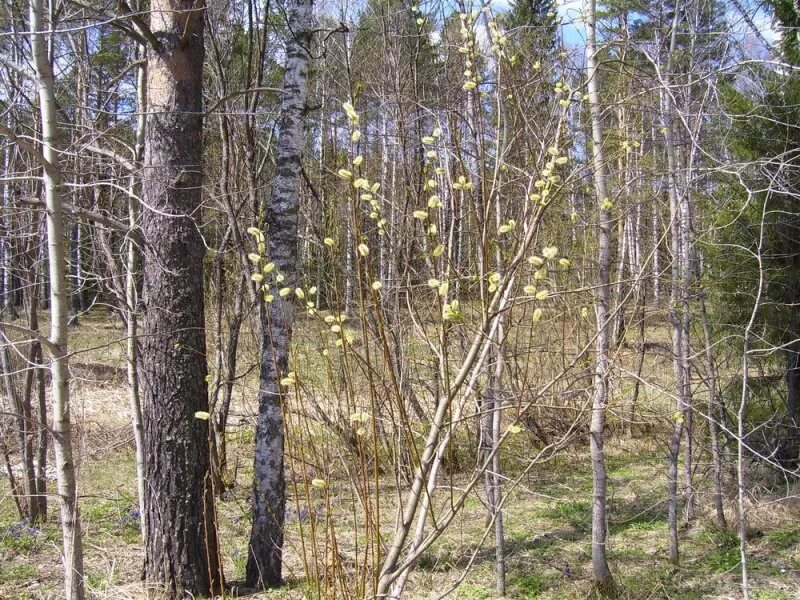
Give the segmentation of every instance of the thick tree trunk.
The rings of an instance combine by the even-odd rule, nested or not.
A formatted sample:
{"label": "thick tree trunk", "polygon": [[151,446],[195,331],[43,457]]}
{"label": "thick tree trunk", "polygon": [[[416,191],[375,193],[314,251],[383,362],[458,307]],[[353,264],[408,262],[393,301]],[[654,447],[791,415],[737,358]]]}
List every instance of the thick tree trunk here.
{"label": "thick tree trunk", "polygon": [[147,208],[141,217],[145,242],[143,295],[146,308],[141,348],[143,372],[146,497],[146,530],[144,576],[148,582],[162,587],[167,596],[177,598],[189,594],[204,596],[219,593],[222,589],[210,468],[209,419],[195,413],[208,412],[207,375],[203,289],[203,262],[206,248],[200,234],[202,191],[202,88],[204,11],[188,1],[154,0],[151,4],[151,29],[163,46],[149,49],[147,75],[148,119],[145,137],[145,177],[142,188]]}
{"label": "thick tree trunk", "polygon": [[46,194],[48,259],[50,283],[51,328],[50,337],[53,419],[53,441],[55,453],[58,495],[62,528],[64,560],[65,592],[67,600],[82,600],[84,596],[83,550],[71,436],[67,321],[69,309],[69,293],[67,287],[67,264],[65,252],[63,209],[63,181],[59,163],[59,155],[54,146],[59,136],[54,76],[45,36],[44,8],[41,0],[30,0],[31,47],[36,71],[42,130],[42,154],[47,163],[43,168]]}
{"label": "thick tree trunk", "polygon": [[[274,301],[265,306],[262,334],[258,419],[254,463],[253,523],[245,578],[249,585],[274,586],[281,582],[284,513],[285,504],[283,399],[285,394],[280,382],[287,373],[294,314],[291,295],[283,299],[273,286]],[[297,281],[298,226],[301,158],[306,142],[304,116],[313,21],[312,0],[292,0],[287,9],[290,34],[286,44],[286,69],[284,74],[278,147],[276,159],[277,171],[266,216],[269,259],[285,278],[280,287],[294,288]]]}
{"label": "thick tree trunk", "polygon": [[597,228],[598,244],[598,262],[596,315],[597,319],[596,362],[594,381],[594,392],[590,430],[590,450],[593,472],[592,537],[592,554],[593,574],[596,585],[601,589],[614,588],[614,581],[607,562],[606,493],[607,480],[604,450],[604,436],[606,413],[608,404],[609,352],[609,319],[611,248],[611,219],[606,180],[606,165],[603,150],[603,134],[600,110],[599,81],[596,40],[596,0],[586,0],[584,8],[587,38],[586,54],[589,101],[592,135],[592,153],[596,195],[599,215]]}

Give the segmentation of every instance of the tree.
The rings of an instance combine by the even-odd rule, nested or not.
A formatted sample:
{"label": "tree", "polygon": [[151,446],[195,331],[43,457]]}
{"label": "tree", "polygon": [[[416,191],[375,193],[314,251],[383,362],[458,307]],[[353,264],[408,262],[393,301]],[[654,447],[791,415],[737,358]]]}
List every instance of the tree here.
{"label": "tree", "polygon": [[265,284],[266,305],[262,315],[262,337],[258,400],[259,408],[254,459],[253,524],[250,537],[246,576],[247,585],[277,586],[281,581],[285,496],[283,407],[285,388],[295,384],[288,369],[294,318],[293,296],[298,280],[298,232],[301,159],[306,142],[304,118],[313,27],[312,0],[292,0],[288,7],[288,33],[276,163],[276,175],[265,213],[265,230],[262,235],[269,240],[267,264],[271,264],[282,280]]}
{"label": "tree", "polygon": [[597,228],[598,251],[596,312],[597,326],[594,389],[590,430],[590,449],[593,473],[592,530],[592,560],[594,580],[601,590],[613,589],[614,583],[607,561],[607,526],[606,522],[607,482],[605,459],[605,422],[609,399],[608,393],[609,377],[609,346],[611,315],[609,304],[611,289],[610,279],[611,259],[611,203],[607,187],[606,161],[603,152],[604,140],[599,91],[600,81],[596,35],[596,0],[587,0],[584,5],[587,40],[586,55],[587,85],[591,127],[592,163],[597,209],[599,214]]}
{"label": "tree", "polygon": [[35,65],[42,135],[42,167],[44,175],[47,218],[48,260],[50,280],[51,331],[48,346],[51,356],[53,444],[55,449],[60,514],[63,540],[65,591],[67,600],[82,600],[85,596],[82,534],[71,437],[68,342],[67,325],[69,310],[69,295],[67,285],[67,263],[65,253],[65,235],[63,213],[63,176],[59,166],[60,157],[55,145],[59,140],[59,132],[54,75],[45,34],[44,6],[41,0],[30,0],[31,49]]}
{"label": "tree", "polygon": [[200,230],[202,219],[202,132],[203,48],[204,9],[188,0],[174,4],[166,0],[151,1],[151,29],[153,36],[147,57],[148,121],[145,136],[142,230],[144,238],[142,372],[145,424],[146,529],[144,579],[162,587],[169,597],[216,594],[222,591],[223,580],[219,558],[213,494],[211,483],[203,280],[204,243]]}

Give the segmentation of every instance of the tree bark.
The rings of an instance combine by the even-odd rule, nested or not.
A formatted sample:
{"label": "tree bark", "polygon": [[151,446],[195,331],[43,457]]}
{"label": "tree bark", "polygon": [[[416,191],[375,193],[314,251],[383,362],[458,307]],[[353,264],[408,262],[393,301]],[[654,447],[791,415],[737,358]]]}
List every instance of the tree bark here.
{"label": "tree bark", "polygon": [[38,520],[37,488],[35,475],[33,437],[30,428],[32,423],[31,412],[30,393],[20,394],[14,376],[14,370],[8,349],[11,344],[0,326],[0,373],[3,377],[6,394],[10,401],[10,407],[15,416],[23,473],[21,477],[24,502],[20,504],[24,511],[20,514],[22,519],[27,519],[32,523]]}
{"label": "tree bark", "polygon": [[609,319],[611,248],[611,219],[606,177],[606,166],[603,149],[603,133],[601,120],[596,38],[596,0],[586,0],[584,6],[587,40],[586,52],[588,89],[592,136],[592,155],[595,189],[599,214],[597,227],[598,247],[598,264],[596,310],[597,328],[594,391],[590,429],[590,450],[593,472],[592,537],[592,561],[595,584],[601,589],[614,588],[614,581],[607,562],[607,535],[606,524],[607,480],[604,449],[604,434],[608,396],[609,360]]}
{"label": "tree bark", "polygon": [[[42,351],[41,342],[35,339],[30,342],[28,353],[29,366],[27,370],[24,386],[24,401],[29,406],[28,410],[33,414],[33,403],[34,383],[36,383],[37,402],[36,437],[35,449],[36,457],[32,459],[35,464],[36,516],[31,517],[35,522],[37,518],[43,522],[47,517],[47,480],[45,476],[49,433],[47,425],[46,393],[42,363]],[[36,280],[36,271],[32,268],[31,279],[26,286],[28,321],[28,328],[34,332],[39,332],[38,308],[39,304],[38,287]],[[32,226],[34,231],[40,226],[37,218]]]}
{"label": "tree bark", "polygon": [[208,411],[207,375],[203,287],[204,242],[200,233],[202,198],[202,95],[204,6],[196,6],[189,0],[155,0],[151,2],[151,30],[160,43],[158,48],[149,47],[147,61],[148,118],[146,132],[143,195],[147,209],[142,216],[144,247],[143,293],[145,309],[141,354],[143,373],[146,499],[144,579],[162,588],[167,597],[176,598],[189,594],[204,596],[221,593],[223,583],[219,559],[210,466],[210,421],[201,414]]}
{"label": "tree bark", "polygon": [[[294,316],[293,297],[282,298],[273,286],[274,301],[266,304],[262,321],[262,343],[258,400],[259,408],[254,465],[253,520],[245,579],[250,586],[275,586],[281,583],[284,512],[285,508],[283,390],[280,381],[287,374]],[[286,45],[286,66],[284,74],[276,165],[276,175],[266,216],[269,259],[284,278],[280,285],[294,289],[297,280],[298,220],[302,152],[306,144],[304,117],[313,22],[312,0],[293,0],[287,8],[289,33]]]}
{"label": "tree bark", "polygon": [[[12,185],[5,181],[2,185],[2,214],[0,214],[0,313],[8,313],[7,318],[13,319],[17,317],[14,304],[12,258],[13,254],[13,248],[10,235],[11,231],[9,212],[11,208],[12,194]],[[10,175],[13,171],[14,159],[17,149],[13,144],[7,144],[3,159],[3,173]],[[8,123],[7,128],[12,129],[12,115],[10,111],[7,116]]]}
{"label": "tree bark", "polygon": [[[126,343],[127,365],[127,375],[129,387],[129,402],[135,446],[135,457],[137,476],[137,487],[142,539],[146,540],[146,506],[144,424],[141,401],[139,377],[139,349],[138,345],[139,295],[137,280],[140,263],[140,249],[130,237],[127,240],[127,247],[125,287],[125,309],[127,316],[127,338]],[[138,114],[135,134],[134,159],[136,165],[140,165],[143,159],[146,129],[147,67],[145,62],[137,68],[137,106]],[[138,227],[141,215],[141,206],[136,194],[140,191],[139,178],[136,174],[131,174],[129,186],[131,193],[128,199],[128,214],[129,226],[132,231]],[[140,45],[137,53],[143,57],[147,49]]]}
{"label": "tree bark", "polygon": [[45,35],[44,10],[41,0],[30,0],[31,45],[36,73],[42,131],[42,154],[46,163],[43,168],[47,211],[48,262],[50,283],[51,326],[50,337],[53,419],[53,442],[55,454],[57,485],[63,541],[65,590],[66,600],[84,600],[84,577],[83,552],[76,480],[72,448],[70,412],[68,335],[69,293],[67,287],[67,263],[65,253],[63,206],[63,179],[59,164],[59,155],[55,147],[59,136],[54,76]]}
{"label": "tree bark", "polygon": [[701,317],[704,335],[706,357],[708,365],[708,380],[709,394],[707,406],[711,450],[713,466],[714,502],[717,526],[722,530],[727,529],[727,523],[724,511],[722,484],[722,458],[719,443],[719,422],[717,421],[719,413],[717,399],[719,383],[719,377],[713,349],[713,344],[706,306],[705,299],[701,291],[700,302]]}
{"label": "tree bark", "polygon": [[686,251],[683,246],[687,242],[684,233],[683,202],[673,120],[673,105],[670,88],[673,58],[676,52],[678,23],[681,11],[676,8],[672,24],[666,71],[664,75],[664,89],[660,92],[661,115],[664,127],[670,213],[670,229],[672,260],[669,317],[672,329],[673,368],[675,377],[676,403],[673,429],[669,446],[668,483],[667,494],[669,542],[669,560],[676,567],[679,563],[678,530],[678,465],[681,443],[686,423],[687,411],[687,394],[690,390],[688,376],[688,340],[684,339],[688,334],[684,312],[687,306],[684,297],[686,293],[685,262]]}

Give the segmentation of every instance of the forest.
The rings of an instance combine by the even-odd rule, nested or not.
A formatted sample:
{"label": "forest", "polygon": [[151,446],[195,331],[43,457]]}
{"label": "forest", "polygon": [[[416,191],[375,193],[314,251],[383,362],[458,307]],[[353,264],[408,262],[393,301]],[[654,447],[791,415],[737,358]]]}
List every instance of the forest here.
{"label": "forest", "polygon": [[788,600],[800,598],[800,4],[791,0],[140,0],[5,0],[0,13],[0,599],[19,600],[246,598],[388,599],[718,599]]}

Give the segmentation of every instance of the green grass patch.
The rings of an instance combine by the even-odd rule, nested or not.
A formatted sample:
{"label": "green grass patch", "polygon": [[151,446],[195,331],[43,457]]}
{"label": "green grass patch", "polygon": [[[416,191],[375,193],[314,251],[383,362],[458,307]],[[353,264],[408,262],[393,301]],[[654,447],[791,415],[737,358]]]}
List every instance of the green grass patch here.
{"label": "green grass patch", "polygon": [[591,524],[591,506],[588,501],[580,500],[576,501],[565,502],[556,504],[549,512],[548,516],[552,519],[567,523],[576,529],[583,530],[588,528]]}
{"label": "green grass patch", "polygon": [[5,525],[0,524],[0,549],[8,551],[14,555],[26,555],[40,551],[50,539],[49,531],[46,525],[39,527],[29,527],[23,522],[18,522]]}
{"label": "green grass patch", "polygon": [[665,530],[667,525],[665,515],[655,515],[646,511],[629,519],[614,521],[610,524],[610,529],[612,534],[635,533],[644,533],[661,530]]}
{"label": "green grass patch", "polygon": [[754,600],[792,600],[797,597],[789,594],[791,593],[787,592],[778,590],[766,590],[762,591],[755,591],[752,596]]}
{"label": "green grass patch", "polygon": [[765,541],[769,542],[773,546],[775,546],[781,549],[789,549],[800,545],[800,527],[791,525],[790,526],[772,531],[766,532],[764,536]]}
{"label": "green grass patch", "polygon": [[495,597],[494,592],[484,585],[476,583],[464,583],[458,587],[454,594],[454,597],[462,600],[489,600]]}
{"label": "green grass patch", "polygon": [[544,591],[548,588],[548,582],[546,578],[540,574],[534,573],[524,574],[520,573],[509,574],[508,585],[510,596],[520,598],[539,598]]}
{"label": "green grass patch", "polygon": [[29,563],[18,563],[14,564],[8,564],[0,565],[0,583],[21,583],[35,580],[38,574],[38,569],[36,565]]}
{"label": "green grass patch", "polygon": [[730,531],[710,530],[706,534],[708,540],[713,544],[710,550],[705,556],[701,564],[701,569],[707,572],[716,573],[723,573],[737,569],[740,563],[740,556],[739,541],[735,532]]}
{"label": "green grass patch", "polygon": [[84,509],[82,517],[88,528],[93,528],[95,533],[110,536],[128,543],[138,543],[141,537],[140,522],[138,506],[127,495],[118,499],[104,500],[87,505]]}

